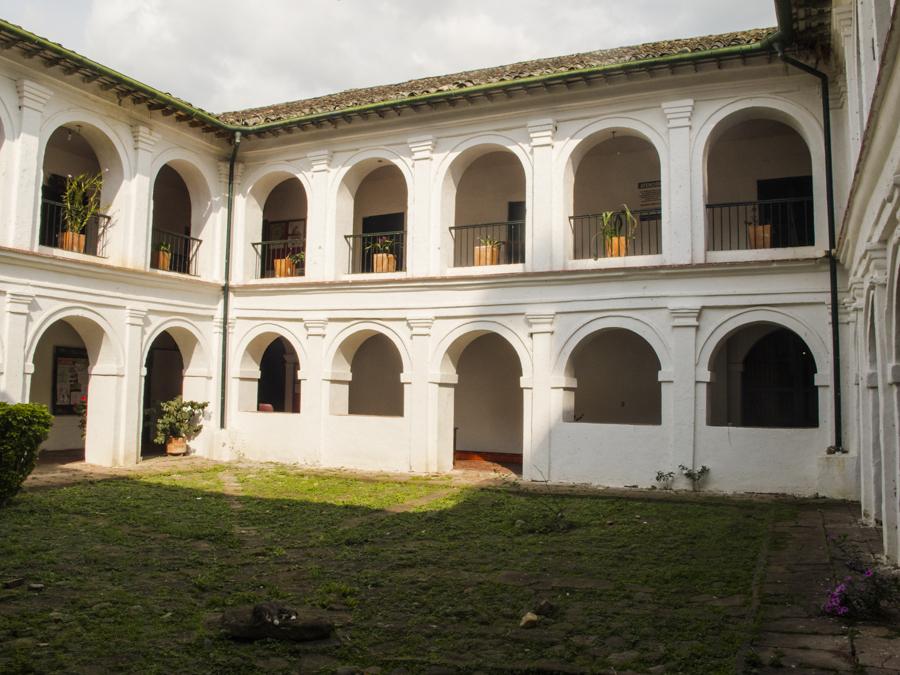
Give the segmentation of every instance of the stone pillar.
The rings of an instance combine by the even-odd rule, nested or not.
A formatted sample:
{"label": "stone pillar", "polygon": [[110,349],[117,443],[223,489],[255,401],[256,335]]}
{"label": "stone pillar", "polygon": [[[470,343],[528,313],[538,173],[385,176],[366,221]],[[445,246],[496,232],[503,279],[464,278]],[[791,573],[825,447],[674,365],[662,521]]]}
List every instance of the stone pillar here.
{"label": "stone pillar", "polygon": [[150,175],[154,147],[160,135],[144,125],[133,125],[132,130],[135,152],[135,164],[132,182],[132,212],[128,231],[126,235],[126,245],[122,254],[125,265],[138,268],[148,268],[150,261],[150,247],[152,224],[152,200],[153,182]]}
{"label": "stone pillar", "polygon": [[45,105],[52,95],[52,91],[28,79],[19,79],[16,83],[20,113],[20,125],[19,136],[16,140],[9,191],[11,217],[5,239],[9,246],[25,249],[33,249],[38,243],[42,168],[39,163],[41,129]]}
{"label": "stone pillar", "polygon": [[413,184],[411,188],[413,208],[410,214],[406,228],[407,271],[410,276],[426,276],[439,273],[441,233],[440,228],[440,220],[433,221],[431,217],[432,177],[432,162],[434,143],[434,136],[427,135],[408,139],[413,161]]}
{"label": "stone pillar", "polygon": [[325,421],[329,411],[327,403],[329,384],[325,379],[324,353],[327,319],[309,319],[304,321],[307,337],[307,352],[306,362],[301,363],[301,375],[304,381],[301,404],[303,417],[312,421],[307,427],[310,431],[310,435],[306,440],[310,450],[308,455],[315,464],[322,464],[324,431]]}
{"label": "stone pillar", "polygon": [[526,413],[523,417],[531,422],[523,437],[523,477],[528,480],[543,481],[551,481],[551,435],[552,429],[551,418],[552,412],[551,397],[552,343],[555,314],[527,314],[525,318],[528,322],[532,345],[532,375],[530,383],[523,372],[523,400],[530,401],[530,415]]}
{"label": "stone pillar", "polygon": [[0,364],[3,380],[3,385],[0,400],[14,403],[28,401],[30,376],[33,371],[33,363],[26,362],[27,330],[30,308],[33,298],[29,292],[9,291],[6,295],[6,310],[2,360]]}
{"label": "stone pillar", "polygon": [[111,363],[93,365],[89,368],[88,407],[85,444],[85,461],[90,464],[105,466],[119,466],[124,463],[125,453],[123,427],[132,423],[125,421],[123,415],[127,412],[133,415],[138,413],[125,397],[123,389],[124,368]]}
{"label": "stone pillar", "polygon": [[662,252],[666,261],[671,264],[688,264],[692,262],[703,262],[705,255],[705,230],[704,213],[697,214],[698,222],[694,222],[692,211],[691,166],[691,120],[694,103],[693,98],[662,103],[662,108],[667,118],[669,139],[668,148],[669,157],[667,183],[662,185],[663,195],[668,195],[668,200],[663,202],[662,225]]}
{"label": "stone pillar", "polygon": [[407,321],[411,334],[412,349],[411,356],[412,363],[411,384],[405,389],[410,395],[406,403],[406,412],[410,421],[410,469],[415,472],[436,471],[436,466],[432,438],[437,436],[437,429],[433,428],[432,417],[438,412],[431,407],[437,402],[431,399],[431,387],[429,380],[430,337],[434,319],[430,317],[411,317]]}
{"label": "stone pillar", "polygon": [[565,231],[553,221],[553,192],[554,184],[553,147],[556,123],[553,119],[539,119],[528,122],[528,130],[531,141],[532,164],[531,191],[532,196],[530,211],[526,213],[526,270],[542,271],[552,269],[556,265],[558,269],[564,268],[565,252]]}
{"label": "stone pillar", "polygon": [[[139,462],[141,451],[141,423],[143,415],[143,383],[145,372],[145,366],[142,353],[145,321],[148,313],[143,309],[127,308],[125,312],[126,321],[125,336],[125,364],[122,382],[124,389],[122,400],[119,406],[120,429],[122,436],[119,446],[121,452],[114,459],[114,465],[130,465]],[[93,380],[90,386],[93,388]]]}
{"label": "stone pillar", "polygon": [[[695,460],[696,430],[697,419],[705,408],[705,403],[698,405],[698,390],[703,389],[710,379],[706,364],[700,364],[699,368],[695,367],[696,357],[696,336],[699,323],[700,308],[695,306],[673,306],[669,308],[672,325],[672,349],[671,353],[672,367],[671,372],[661,372],[660,381],[671,381],[669,388],[671,392],[669,399],[671,425],[672,471],[680,464],[693,468]],[[664,410],[663,419],[667,416]]]}
{"label": "stone pillar", "polygon": [[311,280],[335,279],[337,277],[334,222],[329,217],[329,172],[331,157],[330,151],[317,151],[307,154],[312,170],[311,193],[308,197],[308,205],[306,243],[305,277]]}

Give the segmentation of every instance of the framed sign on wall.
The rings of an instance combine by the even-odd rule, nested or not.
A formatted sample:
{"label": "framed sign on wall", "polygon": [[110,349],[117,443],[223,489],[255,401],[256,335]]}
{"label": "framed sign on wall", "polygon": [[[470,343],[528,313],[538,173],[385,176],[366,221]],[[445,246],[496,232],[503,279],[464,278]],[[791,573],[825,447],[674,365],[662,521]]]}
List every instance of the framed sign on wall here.
{"label": "framed sign on wall", "polygon": [[87,395],[89,375],[88,374],[89,360],[85,349],[66,347],[54,347],[52,407],[52,414],[57,415],[73,415],[78,414],[77,406],[81,403],[82,397]]}

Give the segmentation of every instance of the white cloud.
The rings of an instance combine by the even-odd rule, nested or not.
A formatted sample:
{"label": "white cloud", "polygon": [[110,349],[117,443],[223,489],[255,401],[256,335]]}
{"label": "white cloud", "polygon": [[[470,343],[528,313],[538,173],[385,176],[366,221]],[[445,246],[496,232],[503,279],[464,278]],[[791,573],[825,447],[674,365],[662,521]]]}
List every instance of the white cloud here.
{"label": "white cloud", "polygon": [[269,104],[343,90],[523,60],[664,39],[774,25],[774,11],[770,0],[697,0],[675,3],[665,0],[431,0],[258,0],[255,4],[233,0],[30,0],[0,0],[0,13],[5,18],[157,88],[168,91],[209,110],[220,111]]}

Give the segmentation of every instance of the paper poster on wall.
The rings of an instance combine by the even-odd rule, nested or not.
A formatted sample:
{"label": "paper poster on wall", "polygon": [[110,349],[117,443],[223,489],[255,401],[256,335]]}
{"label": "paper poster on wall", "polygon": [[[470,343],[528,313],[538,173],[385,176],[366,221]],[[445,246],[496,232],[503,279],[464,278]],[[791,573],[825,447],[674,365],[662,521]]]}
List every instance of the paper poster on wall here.
{"label": "paper poster on wall", "polygon": [[81,403],[82,397],[87,395],[89,362],[85,349],[62,347],[55,347],[54,352],[54,373],[52,411],[54,415],[70,415],[77,414],[77,406]]}
{"label": "paper poster on wall", "polygon": [[639,209],[658,209],[661,205],[661,180],[654,180],[652,181],[642,181],[638,182],[638,189],[640,202]]}

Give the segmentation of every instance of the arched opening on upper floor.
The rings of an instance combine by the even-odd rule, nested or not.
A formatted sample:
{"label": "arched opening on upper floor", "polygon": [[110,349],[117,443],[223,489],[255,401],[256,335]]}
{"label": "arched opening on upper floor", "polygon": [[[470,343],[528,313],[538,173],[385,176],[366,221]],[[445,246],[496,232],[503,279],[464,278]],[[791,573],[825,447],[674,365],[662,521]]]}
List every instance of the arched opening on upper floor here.
{"label": "arched opening on upper floor", "polygon": [[40,245],[103,257],[107,256],[107,244],[112,205],[119,192],[124,176],[122,161],[110,139],[100,130],[92,125],[72,122],[56,128],[49,137],[43,152],[39,241]]}
{"label": "arched opening on upper floor", "polygon": [[707,146],[705,171],[706,219],[706,247],[710,251],[783,248],[815,245],[815,235],[812,161],[807,143],[788,118],[777,111],[758,108],[749,108],[733,113],[718,123],[710,136]]}
{"label": "arched opening on upper floor", "polygon": [[711,378],[708,388],[707,412],[709,426],[763,427],[774,428],[813,428],[819,426],[819,411],[818,392],[815,380],[817,369],[814,355],[802,338],[790,329],[769,322],[757,322],[741,326],[720,341],[713,352],[709,367]]}
{"label": "arched opening on upper floor", "polygon": [[570,218],[573,258],[579,259],[661,254],[662,250],[661,228],[662,204],[660,157],[653,143],[635,130],[624,128],[611,128],[596,132],[579,143],[570,160],[571,187]]}
{"label": "arched opening on upper floor", "polygon": [[296,349],[288,339],[274,332],[268,331],[256,336],[250,342],[242,355],[240,385],[238,397],[239,410],[246,412],[283,413],[301,413],[301,401],[300,360]]}
{"label": "arched opening on upper floor", "polygon": [[187,160],[172,160],[161,167],[154,180],[152,198],[151,268],[197,276],[200,272],[199,259],[205,224],[211,207],[211,196],[206,181],[199,170]]}
{"label": "arched opening on upper floor", "polygon": [[295,176],[285,171],[278,171],[267,175],[255,183],[249,194],[247,213],[247,233],[254,252],[255,267],[254,277],[261,278],[304,276],[306,267],[306,238],[308,205],[307,194],[302,182]]}
{"label": "arched opening on upper floor", "polygon": [[407,263],[408,184],[403,171],[390,160],[382,158],[369,158],[356,163],[344,176],[339,187],[337,198],[338,245],[343,254],[338,258],[345,263],[347,273],[380,273],[405,271]]}
{"label": "arched opening on upper floor", "polygon": [[444,195],[444,213],[452,242],[452,266],[459,267],[525,263],[526,181],[525,170],[519,158],[509,149],[491,143],[470,147],[453,160],[445,178]]}
{"label": "arched opening on upper floor", "polygon": [[602,424],[660,425],[662,417],[662,398],[659,374],[661,367],[659,358],[651,345],[637,333],[624,328],[604,328],[585,337],[572,352],[567,370],[577,382],[572,406],[565,406],[569,412],[565,421]]}

